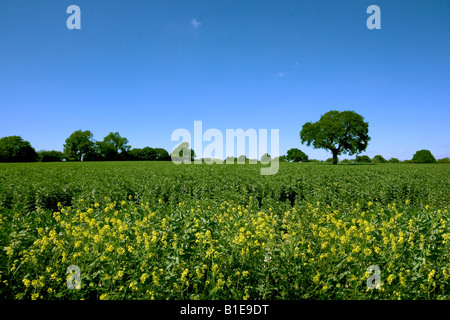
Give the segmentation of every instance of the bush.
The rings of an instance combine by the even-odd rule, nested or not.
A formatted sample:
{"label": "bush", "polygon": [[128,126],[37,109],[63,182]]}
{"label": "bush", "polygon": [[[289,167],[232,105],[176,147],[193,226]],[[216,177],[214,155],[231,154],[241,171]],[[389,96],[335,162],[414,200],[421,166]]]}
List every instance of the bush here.
{"label": "bush", "polygon": [[357,156],[355,160],[356,163],[371,163],[371,159],[366,155],[361,155],[363,156]]}
{"label": "bush", "polygon": [[376,155],[372,160],[373,163],[385,163],[388,161],[385,159],[380,155]]}
{"label": "bush", "polygon": [[63,160],[64,156],[62,152],[56,151],[48,151],[42,150],[37,153],[38,155],[38,161],[41,162],[58,162]]}
{"label": "bush", "polygon": [[436,160],[429,150],[427,150],[423,149],[416,152],[411,160],[415,163],[436,163]]}
{"label": "bush", "polygon": [[349,164],[353,162],[353,160],[349,159],[345,159],[340,162],[342,164]]}
{"label": "bush", "polygon": [[440,164],[449,164],[450,162],[450,158],[447,157],[442,159],[437,160],[437,163]]}
{"label": "bush", "polygon": [[390,158],[389,161],[389,163],[399,163],[400,162],[398,158]]}
{"label": "bush", "polygon": [[0,162],[34,162],[37,160],[38,156],[35,150],[28,141],[24,141],[20,136],[10,136],[8,137],[4,137],[0,139]]}

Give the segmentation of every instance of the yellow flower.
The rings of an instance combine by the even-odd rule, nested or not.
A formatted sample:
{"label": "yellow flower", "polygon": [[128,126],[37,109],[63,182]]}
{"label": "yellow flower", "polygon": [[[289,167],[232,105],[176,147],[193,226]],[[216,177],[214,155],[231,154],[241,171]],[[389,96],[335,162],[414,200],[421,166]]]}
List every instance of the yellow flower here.
{"label": "yellow flower", "polygon": [[187,276],[189,272],[189,270],[187,267],[182,273],[181,277],[181,281],[185,281]]}
{"label": "yellow flower", "polygon": [[313,282],[317,283],[317,281],[318,283],[320,278],[320,274],[319,271],[313,279]]}
{"label": "yellow flower", "polygon": [[428,278],[428,282],[431,282],[436,272],[434,269],[429,273]]}
{"label": "yellow flower", "polygon": [[140,280],[143,284],[149,276],[147,273],[145,273],[141,275]]}
{"label": "yellow flower", "polygon": [[108,300],[108,294],[103,294],[100,296],[100,300]]}
{"label": "yellow flower", "polygon": [[216,273],[219,268],[217,264],[214,264],[211,269],[213,273]]}
{"label": "yellow flower", "polygon": [[387,279],[387,280],[390,285],[395,278],[395,275],[394,274],[390,274]]}
{"label": "yellow flower", "polygon": [[31,282],[29,279],[23,279],[22,282],[24,283],[25,287],[29,287]]}

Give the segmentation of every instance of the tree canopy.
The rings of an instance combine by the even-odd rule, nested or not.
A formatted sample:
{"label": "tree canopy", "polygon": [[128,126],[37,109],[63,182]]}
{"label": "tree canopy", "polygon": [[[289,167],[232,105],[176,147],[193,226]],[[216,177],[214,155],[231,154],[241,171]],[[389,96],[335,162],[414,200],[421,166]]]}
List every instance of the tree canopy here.
{"label": "tree canopy", "polygon": [[188,162],[188,163],[194,160],[195,156],[196,156],[194,150],[190,149],[189,147],[189,143],[187,142],[182,142],[177,146],[173,149],[170,155],[173,162],[177,164],[179,164],[183,162]]}
{"label": "tree canopy", "polygon": [[320,120],[314,123],[308,122],[304,124],[300,133],[301,142],[309,146],[316,148],[329,149],[333,155],[333,164],[337,164],[339,154],[347,154],[352,155],[364,151],[367,147],[370,138],[368,134],[368,123],[364,122],[364,118],[360,115],[353,111],[330,111],[321,116]]}
{"label": "tree canopy", "polygon": [[53,151],[40,150],[42,151],[38,151],[38,161],[43,162],[58,162],[63,160],[64,158],[64,154],[62,153],[63,152],[51,150]]}
{"label": "tree canopy", "polygon": [[381,155],[377,155],[373,157],[372,162],[375,163],[387,163],[387,160],[383,157]]}
{"label": "tree canopy", "polygon": [[355,162],[358,163],[370,163],[372,162],[369,156],[365,155],[360,155],[362,156],[356,156]]}
{"label": "tree canopy", "polygon": [[113,161],[122,160],[127,156],[125,156],[130,149],[131,148],[128,144],[129,142],[127,138],[123,137],[122,138],[118,132],[111,132],[101,141],[97,142],[98,153],[99,153],[102,160]]}
{"label": "tree canopy", "polygon": [[436,159],[435,158],[429,150],[427,150],[423,149],[418,151],[413,155],[412,162],[417,163],[436,163]]}
{"label": "tree canopy", "polygon": [[34,162],[37,160],[38,156],[35,150],[28,141],[23,140],[20,136],[10,136],[8,137],[4,137],[0,139],[0,162]]}
{"label": "tree canopy", "polygon": [[308,161],[308,156],[303,152],[297,148],[291,148],[291,149],[287,151],[286,159],[290,162],[304,162]]}
{"label": "tree canopy", "polygon": [[93,134],[88,130],[85,131],[77,130],[70,135],[65,141],[64,148],[64,154],[67,160],[72,161],[82,161],[84,157],[88,156],[90,154],[95,153],[95,143],[93,139]]}

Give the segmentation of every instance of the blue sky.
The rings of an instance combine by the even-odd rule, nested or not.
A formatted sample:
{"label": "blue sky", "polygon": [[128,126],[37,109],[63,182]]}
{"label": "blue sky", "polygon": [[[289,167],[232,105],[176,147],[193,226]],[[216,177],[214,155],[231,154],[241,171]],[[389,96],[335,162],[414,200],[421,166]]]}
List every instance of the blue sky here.
{"label": "blue sky", "polygon": [[[448,126],[450,115],[450,0],[409,1],[363,0],[268,1],[264,0],[180,1],[126,0],[0,0],[0,136],[20,135],[38,150],[62,150],[65,139],[77,129],[92,131],[95,139],[101,140],[110,132],[118,132],[127,138],[133,147],[162,147],[170,151],[177,144],[171,141],[171,133],[180,127],[193,131],[194,120],[203,121],[203,128],[232,129],[280,129],[280,154],[295,146],[313,158],[325,160],[331,153],[306,147],[300,143],[299,132],[304,123],[317,120],[329,110],[355,110],[368,121],[371,140],[365,154],[411,159],[416,150],[429,149],[437,158],[450,157]],[[81,30],[70,30],[66,28],[67,7],[74,4],[81,8]],[[368,30],[366,8],[373,3],[381,8],[381,30]]]}

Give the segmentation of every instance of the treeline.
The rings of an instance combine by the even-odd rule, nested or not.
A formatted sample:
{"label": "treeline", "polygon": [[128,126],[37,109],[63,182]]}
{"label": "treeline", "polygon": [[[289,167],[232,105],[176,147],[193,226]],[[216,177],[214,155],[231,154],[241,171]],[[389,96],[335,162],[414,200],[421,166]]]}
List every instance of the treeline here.
{"label": "treeline", "polygon": [[92,134],[89,130],[85,131],[78,130],[71,134],[65,141],[63,152],[52,150],[51,151],[45,150],[37,151],[31,146],[30,142],[24,140],[19,136],[14,136],[4,137],[0,139],[0,162],[48,162],[71,161],[170,161],[171,158],[167,150],[160,148],[153,148],[149,147],[139,148],[131,148],[128,139],[121,137],[118,132],[111,132],[101,141],[95,141]]}
{"label": "treeline", "polygon": [[[423,149],[416,152],[411,160],[407,160],[401,161],[396,158],[385,159],[382,155],[375,155],[372,159],[366,155],[360,155],[353,159],[344,159],[338,162],[344,164],[362,164],[395,163],[435,163],[444,164],[450,163],[450,159],[448,157],[442,159],[436,160],[432,153],[428,150]],[[287,155],[280,157],[280,161],[295,162],[318,162],[333,163],[333,158],[328,158],[327,160],[323,161],[313,159],[309,159],[307,155],[297,148],[294,148],[287,151]]]}
{"label": "treeline", "polygon": [[[128,139],[121,137],[118,132],[111,132],[101,141],[95,141],[92,134],[89,130],[85,131],[78,130],[72,133],[65,141],[63,152],[51,150],[52,151],[43,150],[36,152],[29,142],[24,140],[19,136],[14,136],[4,137],[0,139],[0,162],[37,162],[82,161],[171,161],[172,158],[168,151],[162,148],[153,148],[149,147],[139,148],[131,148]],[[368,155],[357,155],[355,159],[345,159],[339,162],[343,164],[386,163],[450,163],[450,158],[445,158],[436,160],[429,150],[419,150],[414,155],[412,159],[401,161],[395,157],[387,160],[381,155],[377,155],[371,159]],[[289,149],[286,155],[282,155],[277,159],[281,162],[318,162],[333,163],[333,157],[323,161],[308,158],[308,155],[296,148]],[[244,155],[237,158],[231,157],[226,159],[226,163],[239,163],[243,162],[248,163],[250,160]],[[181,159],[183,156],[182,144],[172,151]],[[271,159],[270,155],[266,153],[261,158],[261,163],[268,163]],[[185,146],[193,161],[196,156],[194,151]]]}

